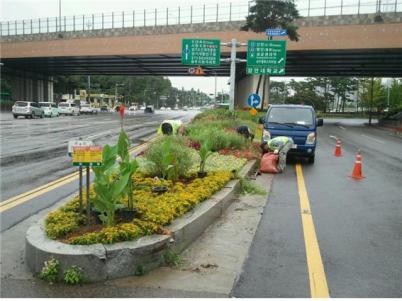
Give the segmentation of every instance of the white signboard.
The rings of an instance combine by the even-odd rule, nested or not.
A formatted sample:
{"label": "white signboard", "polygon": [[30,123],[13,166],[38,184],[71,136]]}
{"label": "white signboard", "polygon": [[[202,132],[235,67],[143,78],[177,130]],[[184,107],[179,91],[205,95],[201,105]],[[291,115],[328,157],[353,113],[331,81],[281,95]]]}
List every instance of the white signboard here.
{"label": "white signboard", "polygon": [[70,140],[68,143],[68,155],[72,157],[73,147],[80,146],[92,146],[95,144],[91,141],[89,140]]}

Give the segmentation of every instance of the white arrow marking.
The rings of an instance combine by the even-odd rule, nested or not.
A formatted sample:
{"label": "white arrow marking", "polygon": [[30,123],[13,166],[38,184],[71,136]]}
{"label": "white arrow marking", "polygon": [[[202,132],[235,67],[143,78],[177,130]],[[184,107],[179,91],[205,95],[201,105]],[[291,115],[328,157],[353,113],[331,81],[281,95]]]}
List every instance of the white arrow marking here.
{"label": "white arrow marking", "polygon": [[284,62],[284,58],[281,58],[278,62],[278,64],[282,62],[283,60]]}

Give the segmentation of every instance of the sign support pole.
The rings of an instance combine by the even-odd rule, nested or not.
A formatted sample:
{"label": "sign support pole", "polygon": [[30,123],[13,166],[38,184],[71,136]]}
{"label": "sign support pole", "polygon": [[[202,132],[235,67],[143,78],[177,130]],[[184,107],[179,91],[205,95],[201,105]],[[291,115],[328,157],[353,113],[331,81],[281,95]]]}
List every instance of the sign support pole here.
{"label": "sign support pole", "polygon": [[229,105],[229,109],[230,111],[234,111],[235,93],[235,85],[236,65],[236,54],[237,40],[232,38],[231,43],[231,58],[230,77],[230,91],[229,98],[230,102]]}
{"label": "sign support pole", "polygon": [[87,220],[88,225],[90,221],[90,203],[89,199],[90,189],[90,166],[86,167],[86,202]]}
{"label": "sign support pole", "polygon": [[83,207],[83,201],[82,184],[83,180],[82,173],[82,166],[79,166],[79,210],[82,215]]}

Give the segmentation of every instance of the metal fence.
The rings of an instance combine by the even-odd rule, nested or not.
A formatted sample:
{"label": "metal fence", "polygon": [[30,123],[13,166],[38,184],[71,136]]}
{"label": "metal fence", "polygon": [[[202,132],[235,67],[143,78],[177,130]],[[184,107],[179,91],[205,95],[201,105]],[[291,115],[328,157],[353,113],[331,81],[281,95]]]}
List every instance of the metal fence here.
{"label": "metal fence", "polygon": [[[120,28],[131,28],[151,26],[162,26],[186,24],[195,24],[217,22],[223,22],[240,21],[244,20],[249,13],[250,7],[254,2],[250,1],[247,3],[224,3],[212,5],[189,6],[185,7],[148,9],[107,13],[97,14],[85,14],[81,15],[22,20],[0,22],[0,30],[1,36],[22,35],[61,32],[87,31]],[[402,0],[352,0],[340,0],[336,1],[328,0],[296,0],[295,2],[301,16],[307,17],[312,16],[317,16],[363,14],[382,12],[398,12],[402,11]]]}

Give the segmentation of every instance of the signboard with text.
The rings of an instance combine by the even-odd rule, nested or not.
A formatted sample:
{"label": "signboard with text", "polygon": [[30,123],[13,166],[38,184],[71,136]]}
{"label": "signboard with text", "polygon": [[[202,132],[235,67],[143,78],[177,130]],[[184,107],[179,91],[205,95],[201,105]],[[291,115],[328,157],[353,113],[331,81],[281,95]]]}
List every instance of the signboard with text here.
{"label": "signboard with text", "polygon": [[280,75],[285,75],[286,55],[286,41],[258,40],[248,40],[247,62],[247,66],[246,70],[247,74],[259,74]]}
{"label": "signboard with text", "polygon": [[275,28],[268,28],[267,30],[266,28],[265,34],[268,36],[286,36],[287,34],[287,29]]}
{"label": "signboard with text", "polygon": [[182,39],[182,63],[185,65],[208,66],[220,66],[220,40],[212,39]]}
{"label": "signboard with text", "polygon": [[92,141],[90,140],[72,140],[68,141],[68,155],[71,156],[72,156],[73,150],[74,147],[81,146],[92,146],[94,145]]}
{"label": "signboard with text", "polygon": [[102,164],[102,150],[103,150],[101,146],[75,146],[77,147],[73,147],[73,153],[72,157],[73,161],[73,166],[101,166]]}

